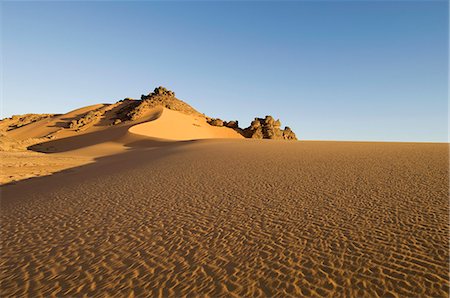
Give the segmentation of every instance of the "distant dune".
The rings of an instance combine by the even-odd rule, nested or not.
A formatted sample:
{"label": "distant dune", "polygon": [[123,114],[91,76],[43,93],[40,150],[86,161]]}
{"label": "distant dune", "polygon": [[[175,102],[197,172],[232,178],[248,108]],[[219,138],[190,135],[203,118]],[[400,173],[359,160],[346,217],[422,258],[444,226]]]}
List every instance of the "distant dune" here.
{"label": "distant dune", "polygon": [[[112,104],[99,104],[61,115],[26,115],[0,121],[2,157],[1,194],[1,272],[0,297],[98,297],[109,296],[132,297],[180,297],[185,296],[242,297],[449,297],[449,144],[283,141],[297,138],[289,128],[280,129],[280,122],[271,117],[257,118],[246,128],[239,128],[236,121],[225,121],[205,116],[176,98],[172,91],[158,88],[141,100],[125,100]],[[276,138],[271,140],[247,138]]]}

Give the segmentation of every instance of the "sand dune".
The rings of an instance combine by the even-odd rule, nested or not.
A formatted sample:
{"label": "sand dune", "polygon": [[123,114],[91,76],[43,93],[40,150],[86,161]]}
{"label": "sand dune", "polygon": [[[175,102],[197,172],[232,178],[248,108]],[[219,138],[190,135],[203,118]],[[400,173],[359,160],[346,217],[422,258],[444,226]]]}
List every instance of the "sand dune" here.
{"label": "sand dune", "polygon": [[[224,140],[160,142],[128,133],[125,125],[111,130],[126,149],[120,153],[95,158],[96,162],[49,176],[24,181],[2,187],[1,230],[2,240],[0,296],[91,297],[99,295],[179,297],[184,295],[245,297],[250,296],[286,297],[292,296],[423,297],[447,297],[449,288],[448,264],[449,258],[448,144],[355,143],[345,142],[296,142],[241,140]],[[74,146],[78,140],[95,147],[104,143],[100,135],[78,135],[73,142],[51,141],[59,151],[73,152],[85,149]]]}
{"label": "sand dune", "polygon": [[97,104],[77,109],[65,114],[41,120],[8,132],[8,136],[19,140],[23,140],[29,138],[39,138],[44,137],[53,133],[59,133],[65,136],[73,135],[73,132],[67,130],[65,131],[61,129],[65,127],[67,122],[80,116],[88,112],[96,109],[105,106],[104,104]]}
{"label": "sand dune", "polygon": [[[108,105],[100,104],[78,109],[63,115],[43,119],[11,131],[2,139],[4,147],[8,147],[7,141],[19,141],[35,151],[60,154],[44,155],[25,151],[13,153],[0,151],[2,162],[0,174],[0,184],[8,183],[33,177],[46,175],[84,164],[93,159],[121,153],[131,148],[152,146],[156,139],[160,142],[179,140],[186,140],[216,138],[244,138],[231,128],[223,127],[215,127],[208,124],[205,118],[199,115],[188,115],[160,107],[149,109],[142,114],[139,120],[131,121],[118,125],[112,126],[107,114],[82,130],[77,132],[71,129],[65,129],[70,121],[87,113],[102,108],[108,108]],[[50,133],[54,136],[50,139],[46,138]],[[115,108],[111,104],[109,109]]]}
{"label": "sand dune", "polygon": [[164,108],[161,115],[157,120],[144,123],[130,127],[129,132],[136,134],[156,138],[172,140],[188,140],[199,139],[222,138],[242,138],[244,137],[232,129],[225,127],[218,127],[209,125],[204,117],[193,115],[187,115]]}

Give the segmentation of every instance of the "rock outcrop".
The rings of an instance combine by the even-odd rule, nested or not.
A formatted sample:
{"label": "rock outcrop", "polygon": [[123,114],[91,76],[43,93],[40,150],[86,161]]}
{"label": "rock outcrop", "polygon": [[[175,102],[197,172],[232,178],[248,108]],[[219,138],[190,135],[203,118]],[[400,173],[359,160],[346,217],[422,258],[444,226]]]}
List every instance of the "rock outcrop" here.
{"label": "rock outcrop", "polygon": [[151,109],[158,106],[162,106],[169,109],[181,112],[186,114],[201,115],[201,114],[189,105],[179,99],[175,97],[175,93],[173,91],[169,90],[161,86],[154,89],[155,90],[147,95],[142,95],[140,100],[131,100],[127,98],[121,101],[132,101],[121,110],[118,114],[117,119],[124,121],[132,121],[140,119],[142,117]]}
{"label": "rock outcrop", "polygon": [[239,129],[238,123],[237,119],[236,121],[227,121],[229,122],[225,121],[224,124],[224,126],[229,127],[227,128]]}
{"label": "rock outcrop", "polygon": [[104,112],[104,110],[98,109],[99,110],[90,111],[78,119],[77,119],[72,120],[69,124],[69,129],[79,130],[84,127],[92,123],[96,122],[103,116]]}
{"label": "rock outcrop", "polygon": [[32,123],[55,116],[57,115],[55,114],[25,114],[23,115],[14,115],[11,117],[0,120],[0,131],[8,131],[13,130]]}
{"label": "rock outcrop", "polygon": [[231,128],[238,132],[246,138],[261,139],[291,140],[297,140],[295,133],[287,126],[283,129],[281,129],[281,124],[280,120],[276,120],[271,116],[267,116],[264,118],[256,118],[251,122],[250,126],[244,129],[240,128],[237,121],[224,121],[218,118],[212,118],[206,117],[208,123],[213,126],[226,127]]}
{"label": "rock outcrop", "polygon": [[143,95],[141,96],[141,100],[144,100],[152,98],[154,96],[158,96],[156,95],[162,96],[175,97],[175,92],[172,91],[167,89],[167,88],[160,86],[158,87],[156,87],[153,92],[147,95]]}
{"label": "rock outcrop", "polygon": [[119,124],[117,120],[121,120],[117,116],[117,111],[122,106],[126,106],[129,101],[120,101],[113,104],[104,104],[100,107],[96,109],[90,111],[82,115],[77,117],[76,119],[72,119],[68,124],[66,128],[68,128],[79,132],[99,123],[106,121],[112,122],[113,125]]}
{"label": "rock outcrop", "polygon": [[205,118],[208,123],[213,126],[231,128],[247,138],[264,139],[297,140],[295,133],[288,127],[281,129],[281,122],[274,119],[271,115],[264,118],[256,118],[252,122],[250,126],[244,129],[240,128],[238,121],[225,121],[219,118],[212,118],[200,113],[189,105],[175,97],[175,92],[161,86],[154,89],[155,90],[147,95],[142,95],[140,100],[134,100],[127,98],[121,101],[123,106],[117,114],[115,119],[112,120],[114,125],[127,121],[135,121],[145,116],[148,111],[158,106],[162,106],[168,109]]}
{"label": "rock outcrop", "polygon": [[181,100],[175,97],[175,93],[165,88],[160,86],[160,87],[155,88],[153,92],[147,95],[141,95],[141,105],[151,107],[162,106],[169,109],[181,112],[187,114],[202,115],[189,105]]}
{"label": "rock outcrop", "polygon": [[221,127],[224,126],[224,121],[218,118],[209,118],[211,119],[207,119],[207,121],[210,125],[215,126]]}
{"label": "rock outcrop", "polygon": [[[271,115],[264,118],[256,118],[252,121],[250,126],[244,129],[240,128],[237,120],[233,121],[225,121],[219,118],[212,118],[200,113],[192,107],[183,101],[175,97],[175,92],[161,86],[155,89],[147,95],[142,95],[140,100],[128,98],[123,99],[113,104],[104,104],[83,114],[74,116],[65,120],[60,126],[60,130],[71,130],[75,132],[81,132],[93,126],[118,125],[131,121],[142,119],[152,114],[155,107],[161,107],[180,112],[184,114],[192,115],[199,119],[203,119],[212,126],[230,128],[247,138],[264,139],[297,140],[295,133],[288,126],[281,130],[281,124],[279,120],[275,120]],[[16,129],[34,122],[53,117],[58,115],[52,114],[26,114],[0,120],[0,133],[6,133],[11,130]],[[56,131],[42,137],[48,139],[55,138]]]}
{"label": "rock outcrop", "polygon": [[256,118],[252,121],[250,126],[242,130],[242,134],[247,138],[261,139],[298,140],[295,134],[288,126],[283,130],[280,128],[281,124],[280,120],[276,120],[271,116],[267,116],[264,118]]}
{"label": "rock outcrop", "polygon": [[283,138],[287,140],[297,140],[297,138],[295,134],[291,129],[290,127],[286,126],[285,125],[285,129],[283,131]]}

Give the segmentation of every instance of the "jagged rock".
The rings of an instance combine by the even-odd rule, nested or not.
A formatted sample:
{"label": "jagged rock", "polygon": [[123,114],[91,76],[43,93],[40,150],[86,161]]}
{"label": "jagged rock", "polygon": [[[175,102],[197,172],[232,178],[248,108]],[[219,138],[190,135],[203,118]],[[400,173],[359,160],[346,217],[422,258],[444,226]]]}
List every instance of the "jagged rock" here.
{"label": "jagged rock", "polygon": [[297,140],[295,133],[288,127],[283,130],[280,129],[281,123],[279,120],[274,120],[273,116],[267,116],[264,118],[256,118],[251,122],[250,126],[243,130],[242,133],[246,138],[263,139],[278,139],[293,140]]}
{"label": "jagged rock", "polygon": [[287,140],[297,140],[297,138],[295,134],[290,128],[286,126],[283,132],[283,138]]}
{"label": "jagged rock", "polygon": [[251,134],[248,136],[247,137],[255,139],[260,139],[264,138],[263,132],[261,127],[256,128],[258,129],[253,130]]}
{"label": "jagged rock", "polygon": [[237,119],[236,121],[230,121],[226,122],[225,120],[224,125],[225,126],[229,128],[238,129],[239,129],[238,123]]}
{"label": "jagged rock", "polygon": [[73,129],[75,129],[77,127],[78,123],[78,121],[74,119],[73,121],[72,119],[68,126],[68,128]]}
{"label": "jagged rock", "polygon": [[121,123],[122,121],[119,119],[115,119],[113,123],[113,125],[117,125]]}
{"label": "jagged rock", "polygon": [[281,127],[281,123],[279,119],[277,119],[273,124],[274,128],[277,129],[278,128],[279,129]]}
{"label": "jagged rock", "polygon": [[148,94],[149,95],[143,95],[141,96],[141,100],[145,100],[158,95],[161,96],[175,97],[175,93],[172,91],[167,89],[167,88],[160,86],[156,88],[155,88],[153,92]]}
{"label": "jagged rock", "polygon": [[252,130],[256,130],[261,127],[261,123],[259,118],[254,118],[256,119],[252,121],[250,127]]}
{"label": "jagged rock", "polygon": [[273,127],[274,120],[272,116],[266,116],[264,120],[264,123],[267,125],[272,125]]}
{"label": "jagged rock", "polygon": [[213,126],[217,126],[220,127],[224,126],[224,121],[218,118],[213,119],[215,118],[211,119],[208,123]]}
{"label": "jagged rock", "polygon": [[181,112],[185,114],[189,114],[199,116],[203,115],[181,100],[176,98],[174,92],[165,88],[161,86],[154,89],[155,90],[147,95],[142,95],[140,100],[133,101],[122,108],[118,113],[118,118],[124,121],[133,121],[141,118],[151,109],[158,106],[161,106],[172,110]]}
{"label": "jagged rock", "polygon": [[104,109],[101,108],[96,110],[90,111],[83,116],[81,118],[72,120],[69,124],[69,128],[72,129],[79,131],[82,128],[87,125],[95,122],[99,120],[101,116],[105,113]]}
{"label": "jagged rock", "polygon": [[[266,139],[276,139],[297,140],[295,133],[287,126],[283,131],[281,128],[281,123],[279,119],[275,120],[272,116],[268,115],[263,118],[256,118],[251,122],[250,126],[244,129],[239,128],[238,121],[226,121],[216,118],[212,118],[200,113],[184,102],[175,97],[175,93],[161,86],[154,89],[155,90],[147,95],[142,95],[140,100],[134,100],[127,98],[121,101],[121,107],[115,116],[113,125],[127,121],[135,121],[145,116],[152,109],[158,106],[188,114],[198,116],[204,118],[211,126],[226,127],[231,128],[247,138]],[[76,126],[80,124],[72,124]]]}

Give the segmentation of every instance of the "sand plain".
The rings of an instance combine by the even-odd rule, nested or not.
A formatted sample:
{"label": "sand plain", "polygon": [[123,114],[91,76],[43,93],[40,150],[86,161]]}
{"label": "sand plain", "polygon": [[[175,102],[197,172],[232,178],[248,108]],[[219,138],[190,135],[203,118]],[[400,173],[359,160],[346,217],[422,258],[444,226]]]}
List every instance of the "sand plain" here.
{"label": "sand plain", "polygon": [[61,171],[92,162],[92,159],[88,157],[75,156],[60,154],[54,154],[52,155],[35,152],[25,151],[16,151],[10,152],[4,151],[0,151],[0,185],[35,177],[46,176]]}
{"label": "sand plain", "polygon": [[202,296],[221,297],[296,297],[300,296],[317,297],[449,297],[449,251],[448,144],[324,142],[288,142],[268,140],[214,140],[165,142],[116,133],[126,150],[101,156],[102,140],[94,136],[78,136],[69,143],[57,139],[51,145],[66,153],[86,152],[76,141],[99,141],[89,146],[97,155],[95,162],[48,176],[21,181],[1,187],[1,279],[0,296],[63,297],[103,297],[109,295],[135,297],[154,296],[159,297]]}

